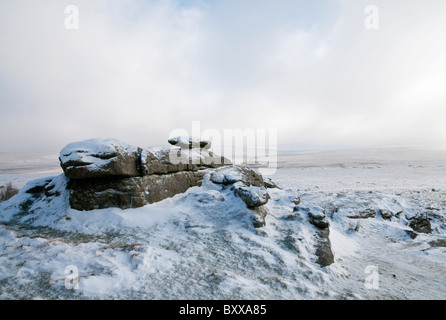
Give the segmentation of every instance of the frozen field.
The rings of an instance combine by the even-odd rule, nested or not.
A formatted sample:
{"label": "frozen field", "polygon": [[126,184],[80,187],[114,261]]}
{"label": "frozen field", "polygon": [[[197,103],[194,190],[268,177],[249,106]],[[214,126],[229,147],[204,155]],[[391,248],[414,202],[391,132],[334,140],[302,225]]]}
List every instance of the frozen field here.
{"label": "frozen field", "polygon": [[446,147],[432,147],[388,148],[346,150],[284,156],[279,157],[277,173],[272,178],[284,187],[308,191],[336,192],[345,191],[382,191],[436,189],[446,189]]}
{"label": "frozen field", "polygon": [[[271,198],[266,206],[268,213],[265,228],[257,229],[247,226],[244,207],[238,198],[206,181],[202,188],[194,187],[184,194],[138,209],[104,209],[86,213],[70,209],[67,205],[67,194],[62,191],[66,181],[60,177],[54,180],[62,195],[53,201],[30,204],[26,215],[16,210],[27,196],[21,194],[0,206],[0,299],[38,298],[197,299],[446,299],[446,148],[383,148],[289,155],[280,157],[276,174],[271,177],[283,190],[269,189]],[[301,211],[322,208],[330,222],[330,239],[335,261],[332,265],[322,268],[315,263],[313,226],[304,219],[292,216],[294,205],[291,201],[297,196],[301,198]],[[10,181],[20,188],[29,180],[49,175],[56,176],[61,172],[51,159],[44,169],[36,162],[38,170],[23,170],[10,163],[0,167],[0,185]],[[432,225],[432,234],[419,233],[415,239],[407,223],[417,214],[427,214]],[[66,289],[67,271],[74,267],[79,276],[77,289]],[[376,217],[365,219],[350,219],[351,215],[368,209],[376,210]],[[372,274],[375,269],[373,287],[367,287],[366,282]],[[391,219],[384,219],[383,211],[393,212]]]}

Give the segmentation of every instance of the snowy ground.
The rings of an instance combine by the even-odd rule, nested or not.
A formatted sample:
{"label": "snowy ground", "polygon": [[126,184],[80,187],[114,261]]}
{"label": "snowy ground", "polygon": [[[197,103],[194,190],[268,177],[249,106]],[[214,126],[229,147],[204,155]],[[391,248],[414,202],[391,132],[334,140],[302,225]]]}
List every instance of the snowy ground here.
{"label": "snowy ground", "polygon": [[[373,200],[387,198],[392,202],[407,203],[415,210],[444,218],[446,214],[446,147],[428,147],[390,148],[345,150],[280,157],[277,173],[272,177],[281,187],[288,188],[307,194],[320,203],[336,194],[341,194],[359,203],[368,198]],[[446,299],[446,276],[444,272],[446,260],[446,250],[443,242],[443,247],[429,246],[439,240],[433,240],[431,235],[416,239],[417,241],[399,241],[395,231],[390,225],[382,220],[369,219],[361,221],[361,227],[357,233],[359,246],[357,250],[360,254],[344,260],[340,263],[346,268],[350,281],[338,283],[352,293],[362,292],[364,297],[383,299]],[[377,266],[380,275],[379,290],[364,290],[365,267],[367,264]],[[338,252],[345,251],[345,244],[336,240],[336,235],[331,235],[332,245],[339,244]],[[444,224],[443,229],[437,230],[433,238],[446,239]]]}
{"label": "snowy ground", "polygon": [[[267,205],[266,228],[255,229],[250,222],[248,209],[232,192],[206,181],[202,188],[192,188],[186,193],[146,207],[126,210],[108,209],[83,212],[70,209],[67,203],[67,194],[63,192],[64,177],[60,176],[54,182],[62,195],[52,201],[20,204],[27,196],[23,192],[6,203],[0,204],[0,299],[75,298],[168,299],[446,299],[446,169],[446,148],[387,148],[379,149],[337,151],[280,157],[278,170],[272,178],[283,190],[269,189],[271,198]],[[330,239],[336,263],[322,269],[316,262],[314,227],[303,212],[293,212],[296,195],[301,198],[301,208],[323,208],[330,223]],[[433,230],[432,234],[420,234],[413,240],[407,222],[409,217],[422,212],[429,216]],[[352,219],[347,216],[368,208],[403,212],[386,221],[378,212],[374,218]],[[14,181],[19,187],[42,173],[22,173],[9,171],[8,175],[0,174],[0,182]],[[70,282],[77,273],[79,282]]]}
{"label": "snowy ground", "polygon": [[277,172],[272,178],[280,183],[282,187],[302,190],[330,192],[353,191],[394,191],[399,190],[446,189],[446,147],[389,148],[375,149],[358,149],[283,156],[279,158]]}

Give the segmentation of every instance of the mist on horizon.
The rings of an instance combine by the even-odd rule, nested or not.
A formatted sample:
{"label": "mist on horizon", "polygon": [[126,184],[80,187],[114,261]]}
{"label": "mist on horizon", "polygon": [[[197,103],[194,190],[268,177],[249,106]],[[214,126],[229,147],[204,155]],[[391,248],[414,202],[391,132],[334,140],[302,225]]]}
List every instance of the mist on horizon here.
{"label": "mist on horizon", "polygon": [[294,1],[175,1],[107,1],[103,0],[45,1],[20,1],[4,0],[0,5],[0,152],[25,151],[56,152],[68,143],[96,137],[111,137],[139,146],[167,145],[168,134],[177,129],[191,130],[193,121],[199,121],[203,130],[212,129],[222,132],[227,129],[277,130],[277,146],[279,150],[318,150],[365,147],[446,145],[446,128],[443,123],[446,116],[446,20],[446,1],[391,1]]}

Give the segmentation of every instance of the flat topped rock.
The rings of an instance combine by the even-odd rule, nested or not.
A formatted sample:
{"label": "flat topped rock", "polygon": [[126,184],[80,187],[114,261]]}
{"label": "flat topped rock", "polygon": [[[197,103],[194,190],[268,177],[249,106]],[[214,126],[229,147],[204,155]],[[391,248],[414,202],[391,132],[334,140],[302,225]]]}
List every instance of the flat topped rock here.
{"label": "flat topped rock", "polygon": [[139,149],[135,147],[115,139],[108,139],[96,138],[87,140],[71,143],[66,146],[61,150],[59,159],[62,169],[67,177],[73,179],[78,179],[97,178],[111,176],[133,177],[139,175],[138,166],[138,161]]}
{"label": "flat topped rock", "polygon": [[184,149],[191,149],[200,148],[209,149],[211,146],[211,141],[198,138],[199,137],[185,136],[176,136],[178,137],[173,137],[167,140],[172,145],[177,146]]}
{"label": "flat topped rock", "polygon": [[[210,142],[201,141],[201,146],[205,146],[205,148],[170,148],[170,149],[154,147],[145,149],[138,148],[115,139],[97,139],[99,138],[70,143],[61,150],[59,160],[62,168],[66,176],[71,179],[91,179],[95,178],[130,177],[143,176],[153,174],[165,174],[184,171],[194,171],[204,168],[216,168],[225,165],[232,164],[229,160],[223,157],[216,155],[209,149]],[[184,141],[179,138],[177,145],[182,145]],[[190,139],[192,145],[200,140]]]}

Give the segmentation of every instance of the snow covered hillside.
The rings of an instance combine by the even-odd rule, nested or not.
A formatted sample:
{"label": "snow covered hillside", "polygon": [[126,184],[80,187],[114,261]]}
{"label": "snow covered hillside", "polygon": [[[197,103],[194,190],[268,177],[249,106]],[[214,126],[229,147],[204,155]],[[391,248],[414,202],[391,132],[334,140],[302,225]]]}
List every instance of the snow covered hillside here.
{"label": "snow covered hillside", "polygon": [[[30,181],[14,198],[0,204],[0,299],[90,299],[94,298],[141,299],[446,299],[446,189],[443,171],[436,175],[437,164],[423,167],[430,186],[419,175],[420,185],[410,184],[400,185],[395,177],[371,174],[382,169],[391,174],[393,168],[407,168],[403,175],[414,183],[418,168],[386,162],[374,164],[381,168],[369,169],[370,163],[347,163],[344,168],[327,163],[316,167],[281,166],[273,179],[281,188],[268,188],[269,201],[263,206],[266,212],[265,226],[256,228],[253,224],[254,210],[248,208],[232,186],[211,182],[211,168],[205,176],[201,187],[192,187],[184,193],[140,208],[124,209],[111,208],[88,211],[72,210],[69,203],[68,179],[63,175]],[[396,188],[384,187],[383,179],[397,182]],[[50,187],[50,196],[38,188],[44,184]],[[349,184],[341,187],[337,181]]]}

